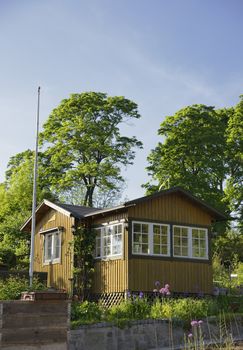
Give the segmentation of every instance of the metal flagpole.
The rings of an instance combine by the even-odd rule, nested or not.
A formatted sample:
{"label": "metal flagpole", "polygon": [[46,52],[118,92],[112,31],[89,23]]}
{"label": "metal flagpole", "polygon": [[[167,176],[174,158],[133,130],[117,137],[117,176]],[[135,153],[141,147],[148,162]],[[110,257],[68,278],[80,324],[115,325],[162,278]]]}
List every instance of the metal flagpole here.
{"label": "metal flagpole", "polygon": [[38,87],[38,97],[37,110],[36,131],[36,142],[35,153],[34,166],[33,187],[32,208],[32,214],[31,235],[30,255],[29,274],[29,283],[30,287],[32,287],[33,281],[33,275],[34,255],[34,243],[35,235],[36,217],[35,213],[36,209],[36,195],[37,187],[38,167],[38,147],[39,127],[39,119],[40,99],[40,87]]}

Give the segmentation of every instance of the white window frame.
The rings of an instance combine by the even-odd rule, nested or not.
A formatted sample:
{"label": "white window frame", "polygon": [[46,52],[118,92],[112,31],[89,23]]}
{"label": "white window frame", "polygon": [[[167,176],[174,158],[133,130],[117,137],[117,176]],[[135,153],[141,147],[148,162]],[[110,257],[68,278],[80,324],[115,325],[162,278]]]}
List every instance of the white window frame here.
{"label": "white window frame", "polygon": [[[164,257],[169,257],[170,255],[170,225],[162,223],[153,222],[139,221],[133,221],[131,222],[132,228],[132,254],[135,255],[151,256]],[[144,253],[140,252],[139,253],[134,251],[133,246],[134,248],[134,224],[147,224],[148,226],[148,253]],[[153,251],[153,245],[154,247],[153,239],[154,235],[153,228],[154,225],[161,226],[166,226],[167,228],[167,254],[155,254]]]}
{"label": "white window frame", "polygon": [[[117,223],[108,225],[105,225],[94,228],[95,230],[100,231],[100,255],[97,255],[97,244],[95,244],[95,258],[98,259],[108,259],[113,258],[115,259],[123,257],[124,236],[124,225],[121,221]],[[118,226],[121,225],[121,251],[115,255],[113,251],[114,247],[114,244],[113,244],[115,236],[114,231],[114,227]],[[111,253],[109,254],[104,254],[104,239],[107,235],[106,234],[108,229],[112,229],[112,233],[110,236],[111,242],[110,247],[111,245]],[[96,243],[97,241],[97,236],[96,238]]]}
{"label": "white window frame", "polygon": [[[61,261],[61,257],[62,239],[62,234],[60,230],[58,229],[54,229],[56,230],[50,230],[50,232],[47,231],[43,236],[43,248],[44,246],[43,253],[43,265],[47,265],[51,263],[53,264],[60,263]],[[54,253],[56,248],[55,245],[55,235],[58,234],[60,244],[59,245],[59,253],[57,258],[54,258]],[[51,257],[50,259],[46,259],[47,245],[48,240],[46,239],[49,237],[51,237]]]}
{"label": "white window frame", "polygon": [[[208,248],[208,229],[204,227],[194,227],[182,225],[172,225],[172,242],[173,248],[172,246],[173,253],[173,257],[181,259],[186,258],[190,259],[203,260],[207,260],[209,259]],[[186,228],[188,231],[188,255],[186,256],[175,255],[174,252],[174,229],[175,227],[182,228]],[[205,250],[206,256],[204,257],[197,257],[193,256],[192,241],[192,231],[193,229],[200,230],[204,230],[205,232]]]}

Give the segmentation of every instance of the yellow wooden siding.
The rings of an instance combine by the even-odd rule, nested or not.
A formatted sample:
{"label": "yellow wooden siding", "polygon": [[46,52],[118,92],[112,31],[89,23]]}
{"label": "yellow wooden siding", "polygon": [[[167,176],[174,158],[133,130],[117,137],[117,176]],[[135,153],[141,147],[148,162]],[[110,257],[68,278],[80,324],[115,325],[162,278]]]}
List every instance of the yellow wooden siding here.
{"label": "yellow wooden siding", "polygon": [[212,293],[212,268],[210,264],[206,263],[169,260],[156,260],[146,258],[142,259],[130,259],[129,264],[129,289],[135,291],[152,291],[155,287],[155,281],[160,281],[162,286],[167,283],[171,286],[171,291],[180,292],[186,292],[197,293],[201,292],[206,293]]}
{"label": "yellow wooden siding", "polygon": [[[71,227],[73,223],[71,218],[50,208],[46,215],[39,221],[36,228],[35,241],[35,250],[34,267],[34,271],[47,272],[48,274],[48,286],[53,287],[60,289],[65,289],[69,292],[71,292],[71,283],[73,267],[73,255],[72,242],[73,238],[72,236]],[[61,262],[59,263],[45,265],[43,264],[44,246],[44,235],[40,231],[48,230],[60,226],[64,227],[61,237]]]}
{"label": "yellow wooden siding", "polygon": [[204,210],[198,205],[197,205],[185,196],[173,193],[160,197],[150,199],[143,202],[138,203],[134,206],[128,208],[128,217],[152,220],[156,220],[169,222],[189,224],[202,225],[210,225],[212,219],[211,215]]}
{"label": "yellow wooden siding", "polygon": [[[152,259],[145,256],[142,258],[137,257],[133,258],[131,255],[128,266],[129,276],[128,289],[133,290],[144,290],[146,291],[153,290],[155,281],[158,280],[163,283],[169,283],[174,291],[181,292],[195,292],[202,291],[205,293],[212,293],[212,267],[210,262],[201,262],[173,260],[159,259]],[[128,208],[128,216],[137,220],[159,221],[159,222],[183,224],[187,225],[210,226],[213,219],[209,213],[186,197],[175,193],[141,202],[134,206]],[[130,254],[133,247],[129,246]],[[209,252],[211,242],[209,237]]]}
{"label": "yellow wooden siding", "polygon": [[[95,293],[103,293],[118,292],[122,292],[127,289],[128,281],[128,232],[126,227],[124,227],[123,236],[123,255],[121,259],[97,260],[95,262],[95,269],[93,277],[92,292]],[[109,215],[96,219],[91,223],[95,226],[98,226],[103,223],[107,223],[112,222],[118,220],[127,220],[127,213],[114,213],[116,214]]]}

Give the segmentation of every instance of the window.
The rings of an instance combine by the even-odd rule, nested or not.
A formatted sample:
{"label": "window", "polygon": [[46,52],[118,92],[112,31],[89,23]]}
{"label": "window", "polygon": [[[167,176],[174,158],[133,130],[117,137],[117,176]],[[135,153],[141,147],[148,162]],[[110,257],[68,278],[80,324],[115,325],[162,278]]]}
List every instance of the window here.
{"label": "window", "polygon": [[44,263],[48,263],[51,262],[55,263],[59,263],[61,258],[61,233],[58,231],[54,231],[44,235]]}
{"label": "window", "polygon": [[123,237],[123,224],[116,224],[112,225],[109,225],[94,229],[97,231],[96,238],[95,256],[98,258],[103,258],[120,256],[122,255]]}
{"label": "window", "polygon": [[158,224],[152,223],[136,222],[132,222],[132,233],[133,239],[132,250],[133,254],[138,254],[157,255],[168,256],[170,251],[169,227],[168,225]]}
{"label": "window", "polygon": [[173,255],[176,257],[183,257],[203,259],[208,259],[208,238],[207,229],[178,226],[173,226]]}
{"label": "window", "polygon": [[168,255],[168,232],[169,234],[168,226],[166,225],[153,224],[153,254],[164,255]]}
{"label": "window", "polygon": [[207,237],[206,230],[204,229],[199,229],[193,228],[192,231],[192,256],[196,258],[206,258],[207,256],[207,251],[206,247]]}
{"label": "window", "polygon": [[133,223],[133,253],[137,253],[148,254],[149,252],[149,224],[139,223]]}
{"label": "window", "polygon": [[175,226],[173,230],[173,234],[174,250],[174,256],[188,257],[188,228]]}

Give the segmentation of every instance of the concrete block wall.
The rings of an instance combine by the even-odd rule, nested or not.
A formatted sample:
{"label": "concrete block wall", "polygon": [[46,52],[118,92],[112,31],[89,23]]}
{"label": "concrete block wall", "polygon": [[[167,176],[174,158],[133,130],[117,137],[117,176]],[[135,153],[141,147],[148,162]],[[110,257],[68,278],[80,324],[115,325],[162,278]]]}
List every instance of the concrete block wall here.
{"label": "concrete block wall", "polygon": [[[145,320],[143,321],[134,321],[131,326],[121,329],[112,326],[108,324],[99,324],[91,326],[83,326],[76,330],[69,331],[69,350],[158,350],[179,349],[184,348],[189,331],[185,331],[180,322],[174,323],[172,328],[171,323],[167,320]],[[239,340],[243,340],[243,317],[233,318],[220,326],[215,317],[205,319],[202,325],[202,333],[205,344],[215,344],[233,341],[230,339]]]}
{"label": "concrete block wall", "polygon": [[0,301],[0,349],[5,350],[38,350],[67,350],[67,332],[69,328],[69,316],[70,302],[63,300],[61,301]]}

